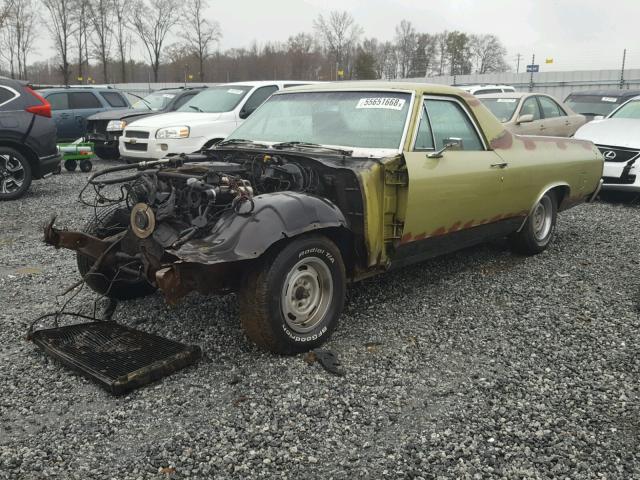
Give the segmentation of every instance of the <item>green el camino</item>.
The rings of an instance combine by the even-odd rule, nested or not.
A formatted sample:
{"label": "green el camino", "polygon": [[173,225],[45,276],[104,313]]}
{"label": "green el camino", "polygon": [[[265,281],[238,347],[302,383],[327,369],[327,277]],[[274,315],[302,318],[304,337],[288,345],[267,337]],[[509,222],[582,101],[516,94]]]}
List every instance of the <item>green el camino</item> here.
{"label": "green el camino", "polygon": [[513,250],[523,254],[541,253],[553,238],[558,212],[594,198],[599,189],[604,160],[592,142],[564,138],[513,136],[475,97],[456,88],[423,84],[375,82],[340,82],[297,87],[276,93],[225,141],[206,151],[138,164],[113,167],[93,174],[87,191],[95,191],[97,209],[83,232],[59,230],[50,222],[45,228],[46,243],[76,250],[79,270],[86,284],[98,293],[117,299],[136,298],[160,289],[170,303],[195,290],[204,294],[238,292],[241,322],[248,337],[264,349],[286,355],[311,349],[325,342],[338,323],[348,283],[497,237],[508,237]]}

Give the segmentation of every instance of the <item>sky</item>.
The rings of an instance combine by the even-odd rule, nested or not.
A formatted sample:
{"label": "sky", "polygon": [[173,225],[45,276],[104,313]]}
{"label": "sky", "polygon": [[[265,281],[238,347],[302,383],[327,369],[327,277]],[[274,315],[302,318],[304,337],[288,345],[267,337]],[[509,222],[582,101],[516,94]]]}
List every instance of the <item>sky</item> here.
{"label": "sky", "polygon": [[[285,41],[291,34],[313,31],[313,20],[320,14],[326,14],[333,10],[347,10],[364,30],[364,36],[387,40],[393,40],[395,27],[403,18],[411,21],[418,32],[434,33],[446,30],[458,30],[470,33],[493,33],[499,37],[508,50],[507,61],[515,71],[517,53],[522,55],[520,69],[530,62],[534,53],[542,71],[619,69],[622,62],[623,49],[627,48],[627,68],[640,68],[640,40],[637,21],[640,16],[640,0],[304,0],[209,0],[208,18],[219,22],[223,33],[220,49],[248,47],[255,41],[260,44],[270,41]],[[49,41],[43,38],[34,57],[44,59],[54,54]],[[545,58],[553,58],[553,64],[545,64]],[[137,56],[143,57],[140,49]]]}

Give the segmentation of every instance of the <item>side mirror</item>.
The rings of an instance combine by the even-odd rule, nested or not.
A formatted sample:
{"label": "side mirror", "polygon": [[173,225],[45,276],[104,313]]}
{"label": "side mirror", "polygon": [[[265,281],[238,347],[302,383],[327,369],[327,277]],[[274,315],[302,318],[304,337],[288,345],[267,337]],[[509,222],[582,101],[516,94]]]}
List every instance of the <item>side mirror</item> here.
{"label": "side mirror", "polygon": [[245,119],[252,114],[255,109],[250,107],[248,108],[243,107],[240,111],[239,113],[239,117],[242,119]]}
{"label": "side mirror", "polygon": [[602,115],[597,115],[593,117],[593,120],[603,120],[605,117]]}
{"label": "side mirror", "polygon": [[462,138],[452,137],[451,138],[447,138],[443,140],[443,146],[440,150],[427,154],[427,158],[441,158],[444,152],[449,149],[456,150],[463,150],[463,142]]}
{"label": "side mirror", "polygon": [[534,119],[533,115],[531,114],[523,114],[525,115],[521,115],[517,118],[516,123],[518,125],[524,123],[529,123],[533,121]]}

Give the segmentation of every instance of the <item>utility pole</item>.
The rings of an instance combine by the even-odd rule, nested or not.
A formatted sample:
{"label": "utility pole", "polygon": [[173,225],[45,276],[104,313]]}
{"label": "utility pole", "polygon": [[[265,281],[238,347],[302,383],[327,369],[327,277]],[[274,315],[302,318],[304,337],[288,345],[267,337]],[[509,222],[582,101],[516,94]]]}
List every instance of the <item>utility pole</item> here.
{"label": "utility pole", "polygon": [[529,92],[532,92],[533,90],[533,73],[534,75],[533,69],[534,71],[533,65],[535,65],[535,54],[532,55],[531,68],[530,79],[529,88]]}
{"label": "utility pole", "polygon": [[626,47],[623,52],[623,56],[622,63],[620,79],[620,89],[623,89],[624,87],[624,74],[626,59]]}
{"label": "utility pole", "polygon": [[519,73],[520,61],[522,56],[519,52],[516,57],[517,59],[517,67],[516,72],[517,74]]}

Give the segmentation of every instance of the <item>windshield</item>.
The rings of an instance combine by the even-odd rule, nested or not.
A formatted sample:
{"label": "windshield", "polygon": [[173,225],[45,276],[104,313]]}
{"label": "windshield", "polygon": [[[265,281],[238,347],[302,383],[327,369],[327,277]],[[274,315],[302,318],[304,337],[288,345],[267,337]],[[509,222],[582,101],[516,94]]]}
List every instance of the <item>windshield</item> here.
{"label": "windshield", "polygon": [[262,142],[303,142],[324,145],[369,148],[399,149],[403,134],[411,97],[410,93],[394,92],[376,92],[327,91],[319,92],[290,93],[274,95],[228,137]]}
{"label": "windshield", "polygon": [[197,112],[218,113],[232,111],[252,88],[251,86],[237,85],[223,86],[211,87],[196,95],[181,107],[177,111]]}
{"label": "windshield", "polygon": [[503,123],[510,121],[518,104],[518,98],[480,98],[481,102]]}
{"label": "windshield", "polygon": [[159,111],[164,109],[176,95],[175,93],[159,92],[155,92],[146,96],[142,99],[138,99],[137,101],[132,104],[132,108],[140,110],[146,110]]}
{"label": "windshield", "polygon": [[565,102],[572,110],[579,114],[596,115],[606,116],[620,104],[620,97],[596,95],[570,95]]}
{"label": "windshield", "polygon": [[620,107],[617,111],[612,114],[610,118],[619,118],[636,119],[640,119],[640,100],[634,100],[627,103]]}

